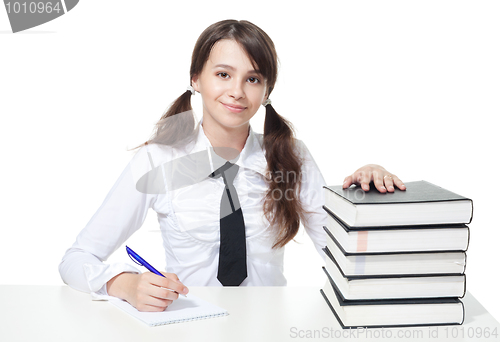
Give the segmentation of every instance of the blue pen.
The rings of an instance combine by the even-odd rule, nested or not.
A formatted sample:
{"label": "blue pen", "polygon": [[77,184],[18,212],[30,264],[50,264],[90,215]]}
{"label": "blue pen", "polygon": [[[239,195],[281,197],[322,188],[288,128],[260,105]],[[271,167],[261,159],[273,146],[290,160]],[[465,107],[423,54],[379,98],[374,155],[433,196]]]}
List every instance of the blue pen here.
{"label": "blue pen", "polygon": [[[146,267],[149,271],[158,275],[162,277],[166,277],[165,276],[148,263],[141,257],[135,252],[130,248],[126,245],[126,250],[130,258],[138,265]],[[178,292],[168,289],[169,290],[173,292]],[[187,297],[187,296],[183,294],[183,296]]]}

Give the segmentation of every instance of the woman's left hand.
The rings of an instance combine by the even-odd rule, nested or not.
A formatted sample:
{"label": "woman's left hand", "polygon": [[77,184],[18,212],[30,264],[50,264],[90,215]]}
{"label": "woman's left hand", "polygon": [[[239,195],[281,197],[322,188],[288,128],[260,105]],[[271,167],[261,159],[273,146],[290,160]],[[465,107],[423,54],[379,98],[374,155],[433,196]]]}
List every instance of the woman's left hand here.
{"label": "woman's left hand", "polygon": [[372,181],[379,192],[383,193],[390,192],[394,192],[394,186],[397,186],[401,190],[406,190],[404,183],[395,175],[389,172],[379,165],[373,164],[368,164],[356,170],[353,174],[348,176],[344,179],[343,188],[345,189],[353,184],[360,185],[364,191],[369,191],[369,185]]}

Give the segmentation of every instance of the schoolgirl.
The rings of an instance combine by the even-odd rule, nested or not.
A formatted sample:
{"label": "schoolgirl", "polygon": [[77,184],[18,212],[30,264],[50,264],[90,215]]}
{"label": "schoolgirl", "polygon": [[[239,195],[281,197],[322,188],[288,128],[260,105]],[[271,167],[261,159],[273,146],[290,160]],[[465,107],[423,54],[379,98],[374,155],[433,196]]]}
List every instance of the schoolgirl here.
{"label": "schoolgirl", "polygon": [[[322,208],[324,179],[306,146],[294,137],[291,124],[276,112],[269,99],[277,79],[278,61],[273,42],[263,30],[248,21],[225,20],[211,25],[201,34],[194,48],[190,72],[190,87],[170,107],[158,123],[152,138],[141,146],[112,188],[101,206],[64,255],[59,268],[63,281],[76,289],[96,294],[107,294],[125,299],[141,311],[162,311],[182,294],[189,292],[186,286],[282,286],[287,284],[283,274],[284,246],[294,238],[301,222],[320,253],[326,242],[323,230],[326,216]],[[157,212],[166,256],[166,278],[148,272],[143,273],[129,264],[108,264],[102,263],[141,226],[150,208]],[[367,165],[345,178],[344,187],[359,183],[365,189],[372,180],[380,191],[394,191],[394,186],[404,189],[403,183],[394,175],[377,165]],[[261,105],[266,107],[264,134],[255,133],[249,122]],[[195,93],[202,95],[203,115],[199,123],[195,122],[190,102]]]}

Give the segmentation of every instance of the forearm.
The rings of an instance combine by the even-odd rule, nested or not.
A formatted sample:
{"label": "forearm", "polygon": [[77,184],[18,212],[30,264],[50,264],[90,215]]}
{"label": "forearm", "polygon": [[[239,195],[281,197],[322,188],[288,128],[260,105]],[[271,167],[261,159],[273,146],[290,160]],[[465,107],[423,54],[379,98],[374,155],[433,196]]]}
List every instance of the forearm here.
{"label": "forearm", "polygon": [[140,273],[136,268],[128,264],[123,263],[105,264],[97,257],[89,252],[76,248],[70,248],[65,254],[59,266],[59,270],[62,280],[71,287],[80,291],[89,293],[98,291],[111,279],[117,275],[125,272],[132,273]]}
{"label": "forearm", "polygon": [[110,296],[113,296],[118,298],[123,299],[128,301],[131,291],[131,289],[138,276],[138,274],[124,272],[117,275],[107,282],[107,291]]}
{"label": "forearm", "polygon": [[67,251],[59,265],[59,270],[62,280],[71,287],[80,291],[89,293],[91,292],[84,267],[85,264],[103,264],[98,258],[91,254],[83,251],[80,251],[73,249]]}

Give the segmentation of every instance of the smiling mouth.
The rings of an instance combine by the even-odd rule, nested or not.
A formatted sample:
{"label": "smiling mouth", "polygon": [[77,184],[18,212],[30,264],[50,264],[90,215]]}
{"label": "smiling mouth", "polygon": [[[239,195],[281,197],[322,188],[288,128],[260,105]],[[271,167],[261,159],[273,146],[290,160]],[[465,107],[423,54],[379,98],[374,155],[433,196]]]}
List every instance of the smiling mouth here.
{"label": "smiling mouth", "polygon": [[235,105],[225,104],[227,103],[222,103],[222,105],[230,111],[234,113],[241,113],[242,111],[246,109],[246,107]]}

